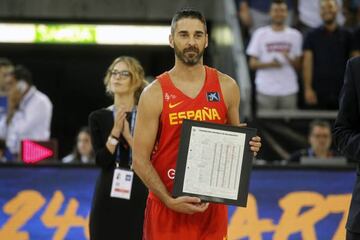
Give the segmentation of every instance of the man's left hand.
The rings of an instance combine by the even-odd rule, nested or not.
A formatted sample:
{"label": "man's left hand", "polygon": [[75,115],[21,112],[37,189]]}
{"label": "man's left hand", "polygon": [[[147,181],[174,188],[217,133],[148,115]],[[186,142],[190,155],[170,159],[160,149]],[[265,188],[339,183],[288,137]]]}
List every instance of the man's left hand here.
{"label": "man's left hand", "polygon": [[256,156],[260,149],[262,144],[261,143],[261,138],[258,136],[254,137],[253,137],[249,143],[250,144],[250,148],[254,155],[255,156]]}

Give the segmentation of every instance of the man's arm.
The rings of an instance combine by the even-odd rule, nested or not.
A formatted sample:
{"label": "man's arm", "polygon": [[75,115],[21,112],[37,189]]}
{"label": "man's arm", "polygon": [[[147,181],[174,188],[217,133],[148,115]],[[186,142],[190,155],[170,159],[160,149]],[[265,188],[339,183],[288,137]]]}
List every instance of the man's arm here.
{"label": "man's arm", "polygon": [[240,107],[240,91],[238,86],[235,81],[232,78],[225,74],[219,72],[219,76],[222,90],[225,102],[227,108],[227,112],[228,124],[236,126],[240,126],[239,105]]}
{"label": "man's arm", "polygon": [[298,56],[298,57],[291,58],[288,54],[289,53],[284,53],[284,56],[291,66],[297,71],[299,71],[301,68],[301,57]]}
{"label": "man's arm", "polygon": [[315,91],[314,91],[312,86],[313,76],[313,52],[310,50],[306,50],[304,51],[303,64],[303,75],[305,100],[307,104],[314,105],[312,104],[317,104],[317,97]]}
{"label": "man's arm", "polygon": [[277,68],[281,67],[281,63],[275,59],[273,61],[264,63],[259,60],[260,57],[262,53],[261,49],[262,39],[263,39],[262,34],[263,36],[261,29],[257,29],[253,34],[250,41],[246,51],[246,54],[250,57],[249,61],[249,65],[250,69],[255,70],[259,69],[272,68]]}
{"label": "man's arm", "polygon": [[206,210],[209,204],[200,204],[201,199],[194,197],[189,197],[185,196],[183,197],[173,198],[166,188],[160,177],[153,166],[150,159],[151,153],[152,153],[158,132],[160,115],[162,110],[162,91],[159,83],[155,81],[146,88],[142,94],[139,101],[138,110],[135,127],[133,147],[133,168],[137,174],[148,188],[152,192],[169,208],[175,211],[190,214],[198,212],[202,212]]}
{"label": "man's arm", "polygon": [[302,57],[303,53],[302,51],[303,41],[303,37],[301,33],[296,30],[294,30],[292,41],[292,46],[290,50],[286,51],[283,52],[283,54],[288,63],[293,67],[295,71],[300,71],[302,66]]}
{"label": "man's arm", "polygon": [[[219,76],[221,85],[221,87],[227,108],[227,112],[228,124],[235,126],[246,126],[246,124],[241,124],[240,121],[239,107],[240,105],[240,90],[234,79],[233,79],[227,75],[223,74],[219,72]],[[257,137],[253,137],[251,141],[250,140],[251,151],[253,151],[255,156],[261,147],[261,141],[260,137],[256,136]]]}
{"label": "man's arm", "polygon": [[334,125],[333,132],[334,141],[339,150],[343,154],[348,158],[356,160],[360,160],[360,124],[359,101],[359,96],[357,93],[359,86],[357,86],[356,81],[360,81],[360,76],[359,72],[360,64],[360,57],[352,59],[348,63],[346,69],[344,83],[340,96],[340,103],[338,115]]}
{"label": "man's arm", "polygon": [[257,57],[251,56],[250,55],[249,66],[251,70],[254,70],[270,68],[278,68],[282,66],[280,62],[278,62],[275,58],[273,61],[266,63],[261,62]]}

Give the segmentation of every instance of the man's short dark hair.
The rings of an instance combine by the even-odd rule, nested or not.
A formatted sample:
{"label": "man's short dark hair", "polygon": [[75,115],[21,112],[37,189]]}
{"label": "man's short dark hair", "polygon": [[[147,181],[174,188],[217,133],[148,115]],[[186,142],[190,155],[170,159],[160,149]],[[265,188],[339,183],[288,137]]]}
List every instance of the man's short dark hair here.
{"label": "man's short dark hair", "polygon": [[5,58],[0,58],[0,67],[4,67],[11,66],[13,65],[11,61],[9,59]]}
{"label": "man's short dark hair", "polygon": [[176,23],[180,20],[186,18],[198,19],[199,20],[203,23],[205,28],[205,32],[207,32],[207,27],[206,20],[203,14],[199,11],[189,8],[184,8],[176,12],[172,19],[171,26],[171,33],[174,34],[176,26]]}
{"label": "man's short dark hair", "polygon": [[32,75],[30,71],[25,66],[21,65],[17,65],[14,69],[13,74],[16,81],[22,80],[26,82],[30,85],[32,85]]}
{"label": "man's short dark hair", "polygon": [[319,119],[315,120],[314,120],[310,123],[309,128],[309,134],[311,134],[312,133],[314,128],[316,127],[320,127],[327,128],[331,131],[331,126],[329,122],[322,120],[317,120]]}

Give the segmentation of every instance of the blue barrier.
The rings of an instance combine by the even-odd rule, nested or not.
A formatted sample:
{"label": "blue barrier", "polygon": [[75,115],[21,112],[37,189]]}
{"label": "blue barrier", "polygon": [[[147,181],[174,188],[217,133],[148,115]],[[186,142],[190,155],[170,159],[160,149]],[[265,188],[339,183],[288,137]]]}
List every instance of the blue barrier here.
{"label": "blue barrier", "polygon": [[[345,231],[344,227],[352,189],[355,179],[354,171],[345,170],[281,169],[255,169],[251,175],[250,194],[247,208],[241,208],[229,207],[229,239],[292,239],[344,239]],[[92,195],[98,172],[96,168],[22,167],[0,167],[0,239],[8,240],[19,239],[74,239],[79,240],[88,238],[88,218]]]}

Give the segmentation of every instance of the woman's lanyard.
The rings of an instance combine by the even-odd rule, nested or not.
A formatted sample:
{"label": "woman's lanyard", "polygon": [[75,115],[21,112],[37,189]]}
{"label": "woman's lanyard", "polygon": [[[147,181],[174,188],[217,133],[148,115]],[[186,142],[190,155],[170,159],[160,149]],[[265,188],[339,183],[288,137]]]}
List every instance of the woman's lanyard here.
{"label": "woman's lanyard", "polygon": [[[132,112],[131,110],[131,114],[130,131],[132,137],[134,133],[135,123],[137,111],[136,107],[133,107]],[[115,160],[116,164],[116,168],[119,168],[121,160],[121,154],[120,141],[116,149],[116,156]],[[132,163],[132,150],[130,146],[129,153],[129,165],[131,169]],[[116,113],[115,106],[113,108],[113,112],[114,120],[115,122],[115,117]]]}

